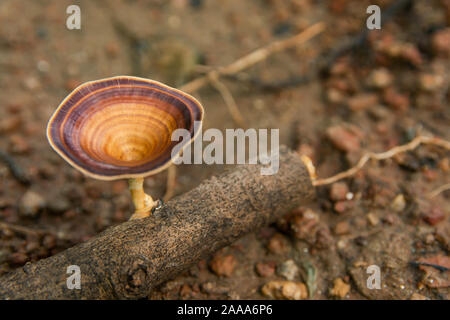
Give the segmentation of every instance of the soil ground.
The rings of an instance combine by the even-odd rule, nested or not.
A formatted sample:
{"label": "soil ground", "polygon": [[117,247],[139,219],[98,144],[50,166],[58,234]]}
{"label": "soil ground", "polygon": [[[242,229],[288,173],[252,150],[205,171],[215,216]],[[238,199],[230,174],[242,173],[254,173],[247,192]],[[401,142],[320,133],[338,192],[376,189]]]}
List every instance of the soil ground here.
{"label": "soil ground", "polygon": [[[326,31],[303,46],[279,53],[245,71],[246,75],[261,82],[273,83],[303,74],[312,68],[311,61],[337,47],[365,28],[366,6],[377,3],[383,9],[393,1],[228,0],[224,1],[181,0],[117,1],[76,1],[81,8],[82,30],[68,30],[65,26],[69,1],[41,1],[3,0],[0,5],[0,149],[9,154],[31,182],[22,184],[4,162],[0,162],[0,275],[20,266],[52,255],[96,235],[104,229],[127,220],[132,210],[125,181],[103,182],[84,177],[63,161],[48,145],[45,135],[46,122],[62,99],[78,85],[86,81],[118,75],[142,76],[178,86],[200,75],[205,66],[223,66],[261,46],[295,34],[318,21],[326,22]],[[307,284],[310,299],[449,299],[450,191],[444,191],[430,199],[429,193],[450,181],[450,153],[436,147],[424,146],[382,162],[371,162],[354,177],[329,186],[318,187],[317,200],[306,207],[298,208],[275,224],[251,234],[201,261],[187,272],[164,284],[149,295],[149,299],[259,299],[274,297],[261,289],[269,282],[281,280]],[[249,128],[280,128],[280,142],[311,157],[321,178],[329,176],[353,166],[365,151],[380,152],[408,141],[418,134],[433,134],[449,141],[450,2],[419,0],[378,30],[369,31],[369,42],[342,56],[332,64],[327,72],[301,85],[275,90],[265,90],[255,83],[225,79]],[[206,87],[193,94],[204,104],[206,115],[204,129],[236,127],[220,94],[211,87]],[[206,178],[223,170],[225,166],[183,165],[178,167],[175,193],[180,194],[193,188]],[[146,188],[156,199],[164,194],[167,171],[146,179]],[[367,286],[369,265],[378,265],[381,272],[381,290],[370,290]],[[285,291],[277,298],[289,298]],[[442,267],[423,266],[420,262]]]}

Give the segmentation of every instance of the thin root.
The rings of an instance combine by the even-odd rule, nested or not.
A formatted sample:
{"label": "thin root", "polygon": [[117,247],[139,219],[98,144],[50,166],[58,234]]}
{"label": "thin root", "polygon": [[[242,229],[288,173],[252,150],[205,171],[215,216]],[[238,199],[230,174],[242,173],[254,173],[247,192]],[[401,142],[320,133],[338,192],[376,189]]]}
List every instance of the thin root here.
{"label": "thin root", "polygon": [[[369,153],[364,154],[355,166],[347,170],[328,178],[313,180],[313,186],[327,185],[352,176],[362,169],[366,163],[370,160],[383,160],[391,158],[396,155],[404,152],[413,150],[422,144],[427,144],[439,146],[445,149],[450,150],[450,142],[436,137],[430,137],[419,135],[408,143],[400,146],[397,146],[385,152],[379,153],[367,152]],[[444,190],[440,190],[437,194],[442,191]]]}
{"label": "thin root", "polygon": [[445,191],[450,189],[450,183],[446,183],[448,184],[443,185],[427,194],[428,198],[430,198],[430,199],[435,197],[441,193]]}
{"label": "thin root", "polygon": [[242,128],[247,128],[243,117],[239,110],[234,98],[233,97],[231,92],[225,84],[219,80],[217,76],[210,76],[210,82],[213,87],[220,93],[227,107],[229,112],[233,119],[236,124]]}
{"label": "thin root", "polygon": [[289,49],[306,42],[320,33],[325,29],[325,25],[323,22],[319,22],[314,24],[295,36],[282,40],[273,42],[266,46],[258,49],[244,56],[228,65],[209,72],[205,75],[195,79],[185,84],[181,87],[179,89],[188,93],[196,91],[208,84],[211,76],[230,75],[235,74],[253,65],[266,59],[274,53]]}
{"label": "thin root", "polygon": [[0,222],[0,228],[5,229],[7,229],[20,234],[27,235],[35,236],[38,237],[51,232],[45,232],[47,231],[33,229],[23,226],[11,224],[4,222]]}

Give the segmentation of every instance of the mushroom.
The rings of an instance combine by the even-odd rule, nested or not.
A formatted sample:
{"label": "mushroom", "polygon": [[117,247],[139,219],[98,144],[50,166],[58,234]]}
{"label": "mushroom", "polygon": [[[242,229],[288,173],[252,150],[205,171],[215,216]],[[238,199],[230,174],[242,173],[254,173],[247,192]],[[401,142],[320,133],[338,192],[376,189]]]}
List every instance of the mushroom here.
{"label": "mushroom", "polygon": [[[170,166],[173,160],[172,150],[179,147],[176,157],[193,141],[200,131],[201,126],[194,126],[195,121],[202,121],[204,112],[201,104],[193,97],[181,91],[153,80],[128,76],[118,76],[85,83],[79,86],[63,100],[49,120],[47,128],[47,138],[52,148],[73,167],[90,177],[108,181],[128,178],[130,191],[135,210],[131,219],[149,216],[158,203],[145,193],[143,187],[144,178],[157,173]],[[171,140],[172,133],[177,129],[188,129],[191,139],[185,139],[180,143]]]}

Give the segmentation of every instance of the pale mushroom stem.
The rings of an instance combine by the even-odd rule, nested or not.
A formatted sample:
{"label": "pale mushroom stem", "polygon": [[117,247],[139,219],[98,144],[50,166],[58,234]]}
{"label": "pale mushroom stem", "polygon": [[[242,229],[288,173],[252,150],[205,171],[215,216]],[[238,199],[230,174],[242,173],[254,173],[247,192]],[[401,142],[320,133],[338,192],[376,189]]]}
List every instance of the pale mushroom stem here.
{"label": "pale mushroom stem", "polygon": [[143,188],[144,178],[133,178],[129,180],[129,188],[134,206],[135,210],[134,214],[132,215],[130,219],[137,219],[147,217],[151,215],[151,210],[156,206],[156,202],[152,198],[152,197],[145,193]]}

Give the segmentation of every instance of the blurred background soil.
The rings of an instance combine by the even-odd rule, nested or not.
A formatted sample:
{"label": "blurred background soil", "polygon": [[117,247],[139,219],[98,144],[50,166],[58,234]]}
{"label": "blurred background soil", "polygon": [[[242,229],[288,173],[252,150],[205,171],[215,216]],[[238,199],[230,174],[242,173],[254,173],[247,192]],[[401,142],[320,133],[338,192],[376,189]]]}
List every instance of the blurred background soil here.
{"label": "blurred background soil", "polygon": [[[420,132],[450,139],[449,76],[450,58],[450,2],[446,0],[415,1],[379,30],[369,31],[367,42],[341,56],[323,72],[300,85],[281,87],[274,90],[265,89],[261,84],[276,83],[307,73],[317,58],[342,45],[365,28],[367,5],[376,4],[384,9],[394,1],[228,0],[40,1],[2,0],[0,4],[0,148],[23,172],[23,177],[13,174],[4,158],[0,163],[0,275],[23,265],[52,255],[94,236],[106,228],[127,220],[132,210],[126,181],[104,182],[84,177],[61,159],[48,145],[44,131],[49,117],[67,94],[82,82],[118,75],[134,75],[158,80],[176,87],[202,74],[207,67],[223,66],[260,47],[295,34],[320,20],[327,24],[326,31],[304,45],[276,54],[245,71],[244,76],[258,81],[222,80],[230,89],[249,128],[280,128],[280,142],[313,159],[320,177],[329,176],[353,166],[365,151],[380,152],[407,142]],[[450,192],[445,190],[431,199],[427,194],[450,181],[450,153],[436,147],[423,146],[383,162],[371,162],[353,178],[318,188],[317,200],[309,206],[298,208],[275,224],[254,232],[195,265],[189,271],[162,285],[149,295],[149,299],[247,299],[307,297],[317,299],[449,299]],[[204,104],[206,114],[204,128],[237,128],[219,92],[208,86],[192,94]],[[223,170],[225,166],[183,165],[178,167],[175,193],[180,194],[193,188],[206,178]],[[157,198],[165,193],[167,171],[146,179],[146,189]],[[67,30],[66,7],[77,3],[81,9],[81,30]],[[367,268],[372,264],[381,268],[381,290],[367,289]]]}

